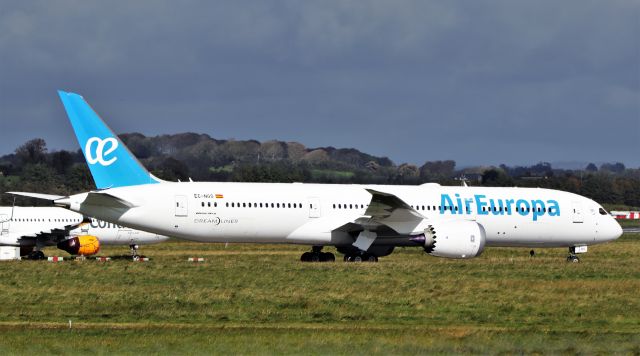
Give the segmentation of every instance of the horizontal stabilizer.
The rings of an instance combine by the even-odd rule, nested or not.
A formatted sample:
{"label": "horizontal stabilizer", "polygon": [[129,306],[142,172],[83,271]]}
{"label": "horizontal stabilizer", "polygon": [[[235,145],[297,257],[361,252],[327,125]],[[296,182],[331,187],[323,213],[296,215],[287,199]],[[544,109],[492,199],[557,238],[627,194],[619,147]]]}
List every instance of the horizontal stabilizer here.
{"label": "horizontal stabilizer", "polygon": [[53,195],[47,194],[36,193],[24,192],[6,192],[7,194],[38,199],[50,201],[52,202],[56,200],[66,198],[66,196]]}

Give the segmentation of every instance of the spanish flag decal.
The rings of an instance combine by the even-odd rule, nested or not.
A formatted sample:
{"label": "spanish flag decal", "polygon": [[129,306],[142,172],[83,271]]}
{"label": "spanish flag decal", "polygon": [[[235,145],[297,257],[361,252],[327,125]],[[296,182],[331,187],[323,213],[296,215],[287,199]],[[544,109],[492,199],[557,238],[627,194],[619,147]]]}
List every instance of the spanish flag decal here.
{"label": "spanish flag decal", "polygon": [[216,199],[223,199],[223,195],[221,194],[215,194]]}

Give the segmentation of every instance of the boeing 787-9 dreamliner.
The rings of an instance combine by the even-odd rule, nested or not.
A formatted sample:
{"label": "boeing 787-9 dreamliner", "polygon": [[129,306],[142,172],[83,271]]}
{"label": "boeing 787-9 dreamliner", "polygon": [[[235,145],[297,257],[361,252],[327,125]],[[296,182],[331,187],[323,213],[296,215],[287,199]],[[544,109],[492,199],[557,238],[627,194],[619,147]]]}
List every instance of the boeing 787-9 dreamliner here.
{"label": "boeing 787-9 dreamliner", "polygon": [[47,199],[59,206],[113,223],[158,234],[204,242],[285,243],[308,245],[312,248],[301,256],[302,261],[331,261],[335,259],[333,254],[320,251],[325,246],[335,246],[347,261],[377,261],[379,257],[390,255],[397,246],[411,246],[423,248],[430,255],[449,258],[472,258],[480,255],[488,246],[521,247],[563,247],[569,249],[568,261],[578,261],[577,253],[586,252],[587,246],[617,239],[622,233],[621,227],[598,203],[582,196],[562,191],[535,188],[444,186],[432,183],[415,186],[271,183],[175,182],[165,182],[151,175],[137,160],[80,95],[61,91],[59,95],[72,125],[98,190],[70,196],[58,196],[19,192],[13,194]]}

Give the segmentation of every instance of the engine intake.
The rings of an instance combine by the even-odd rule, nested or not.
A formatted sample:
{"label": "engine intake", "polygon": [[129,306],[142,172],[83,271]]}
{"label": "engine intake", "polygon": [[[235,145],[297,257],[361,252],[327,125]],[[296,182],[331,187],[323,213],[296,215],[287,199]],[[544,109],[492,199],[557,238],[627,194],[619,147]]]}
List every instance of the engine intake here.
{"label": "engine intake", "polygon": [[424,250],[431,255],[441,257],[463,259],[477,257],[483,252],[486,240],[486,233],[483,226],[474,221],[462,220],[453,220],[433,224],[424,230],[424,234],[413,237],[411,240],[424,246]]}
{"label": "engine intake", "polygon": [[78,255],[87,256],[97,254],[100,248],[100,244],[99,240],[96,236],[88,235],[79,235],[81,236],[76,236],[61,242],[57,244],[58,248],[67,252],[73,255]]}

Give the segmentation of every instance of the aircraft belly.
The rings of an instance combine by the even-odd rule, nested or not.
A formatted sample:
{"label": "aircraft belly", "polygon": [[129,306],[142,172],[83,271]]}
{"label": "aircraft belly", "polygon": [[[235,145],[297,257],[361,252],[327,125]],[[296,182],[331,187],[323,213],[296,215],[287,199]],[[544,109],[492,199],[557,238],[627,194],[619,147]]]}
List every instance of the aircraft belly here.
{"label": "aircraft belly", "polygon": [[541,220],[536,222],[530,221],[512,220],[507,223],[503,222],[489,221],[488,219],[483,222],[479,220],[485,228],[487,235],[486,246],[501,247],[562,247],[588,243],[593,240],[593,231],[587,224],[577,225],[568,220],[552,221]]}

